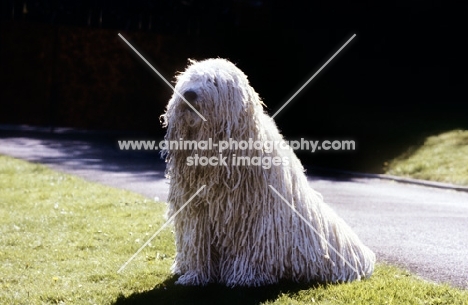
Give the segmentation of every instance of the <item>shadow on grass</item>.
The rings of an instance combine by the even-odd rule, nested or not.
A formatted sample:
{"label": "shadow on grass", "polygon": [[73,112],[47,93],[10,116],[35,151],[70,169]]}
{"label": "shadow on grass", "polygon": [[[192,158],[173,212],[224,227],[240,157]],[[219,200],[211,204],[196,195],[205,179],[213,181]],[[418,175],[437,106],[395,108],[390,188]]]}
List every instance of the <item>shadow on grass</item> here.
{"label": "shadow on grass", "polygon": [[291,282],[282,282],[278,284],[259,287],[240,287],[230,288],[222,285],[212,284],[205,286],[184,286],[174,284],[178,276],[174,276],[169,278],[149,291],[135,293],[127,297],[119,296],[114,304],[119,305],[135,304],[139,305],[148,304],[189,304],[193,305],[212,304],[237,304],[250,305],[259,304],[266,301],[272,301],[278,298],[282,294],[293,294],[303,290],[319,286],[319,283],[300,284]]}

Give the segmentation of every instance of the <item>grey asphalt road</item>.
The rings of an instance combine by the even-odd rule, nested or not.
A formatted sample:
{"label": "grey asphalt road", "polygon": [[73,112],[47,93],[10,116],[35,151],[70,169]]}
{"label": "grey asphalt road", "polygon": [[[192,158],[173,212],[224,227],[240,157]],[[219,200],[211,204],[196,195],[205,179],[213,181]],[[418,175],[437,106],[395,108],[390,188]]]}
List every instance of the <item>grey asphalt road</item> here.
{"label": "grey asphalt road", "polygon": [[[394,264],[408,269],[412,272],[430,281],[448,283],[468,290],[468,193],[400,183],[378,179],[362,178],[350,176],[321,176],[311,171],[309,175],[310,186],[323,194],[324,198],[341,217],[345,219],[367,245],[376,252],[378,260]],[[54,169],[77,175],[89,180],[120,188],[127,189],[144,195],[150,198],[167,199],[168,185],[164,177],[164,163],[156,152],[128,151],[120,151],[115,137],[92,134],[53,134],[32,132],[0,130],[0,153],[31,161],[47,164]]]}

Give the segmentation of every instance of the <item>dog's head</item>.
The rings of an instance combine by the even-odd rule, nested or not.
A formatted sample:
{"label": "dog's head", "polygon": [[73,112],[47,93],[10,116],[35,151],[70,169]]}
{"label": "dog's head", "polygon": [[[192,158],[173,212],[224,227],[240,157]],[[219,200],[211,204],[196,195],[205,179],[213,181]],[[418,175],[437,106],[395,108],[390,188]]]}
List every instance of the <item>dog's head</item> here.
{"label": "dog's head", "polygon": [[[166,113],[161,116],[163,126],[168,128],[168,137],[176,139],[180,137],[195,139],[194,134],[203,133],[206,137],[229,138],[240,123],[245,125],[247,120],[253,120],[256,111],[263,111],[262,103],[258,95],[250,85],[246,75],[230,61],[218,58],[199,61],[190,60],[189,65],[185,71],[176,76],[175,91],[167,106]],[[170,129],[177,126],[178,133],[171,137]]]}

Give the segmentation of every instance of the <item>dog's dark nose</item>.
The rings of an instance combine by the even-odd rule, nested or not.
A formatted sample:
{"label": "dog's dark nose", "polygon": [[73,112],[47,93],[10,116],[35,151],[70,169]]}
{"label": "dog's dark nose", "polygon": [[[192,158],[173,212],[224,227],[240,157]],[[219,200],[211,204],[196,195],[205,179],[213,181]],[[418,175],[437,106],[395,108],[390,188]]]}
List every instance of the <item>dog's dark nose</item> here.
{"label": "dog's dark nose", "polygon": [[194,91],[188,90],[190,91],[187,91],[183,94],[184,98],[188,101],[186,102],[192,103],[197,99],[197,95]]}

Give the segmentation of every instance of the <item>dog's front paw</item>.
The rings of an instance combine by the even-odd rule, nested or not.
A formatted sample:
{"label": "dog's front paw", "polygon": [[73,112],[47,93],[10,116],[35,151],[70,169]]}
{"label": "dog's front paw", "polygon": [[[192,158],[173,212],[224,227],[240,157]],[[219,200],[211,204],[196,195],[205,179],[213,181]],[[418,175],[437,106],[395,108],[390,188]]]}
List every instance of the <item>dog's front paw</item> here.
{"label": "dog's front paw", "polygon": [[209,283],[209,277],[204,276],[201,274],[194,271],[189,271],[179,277],[175,284],[193,286],[203,286]]}

